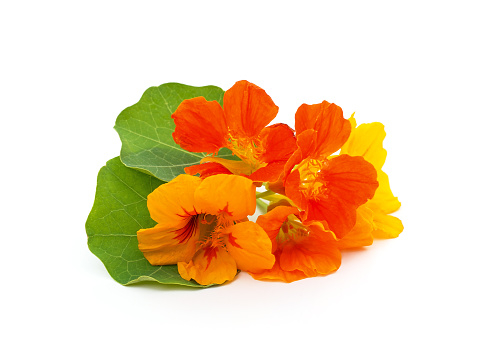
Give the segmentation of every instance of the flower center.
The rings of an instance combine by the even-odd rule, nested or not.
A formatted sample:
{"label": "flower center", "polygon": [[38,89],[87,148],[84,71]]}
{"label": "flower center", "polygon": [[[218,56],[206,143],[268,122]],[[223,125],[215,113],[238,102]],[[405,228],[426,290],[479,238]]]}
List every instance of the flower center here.
{"label": "flower center", "polygon": [[297,242],[308,235],[308,231],[303,225],[299,219],[294,215],[289,215],[287,219],[283,223],[277,236],[276,235],[276,240],[279,246],[283,245],[285,242],[292,241]]}
{"label": "flower center", "polygon": [[266,163],[261,163],[260,156],[264,153],[262,145],[254,139],[244,138],[237,138],[230,136],[229,139],[229,147],[235,155],[236,155],[243,161],[250,165],[253,172],[262,167],[266,165]]}
{"label": "flower center", "polygon": [[204,217],[201,221],[200,230],[200,234],[198,242],[198,246],[201,248],[213,248],[220,247],[224,246],[224,239],[226,235],[226,229],[235,223],[234,222],[231,216],[225,210],[224,212],[220,212],[216,215],[211,215],[209,214],[203,215]]}
{"label": "flower center", "polygon": [[308,158],[301,163],[298,168],[300,175],[300,183],[299,187],[300,191],[304,194],[306,198],[315,200],[321,197],[326,198],[328,196],[326,194],[327,188],[324,181],[321,176],[321,170],[325,167],[328,162],[327,160],[323,160]]}

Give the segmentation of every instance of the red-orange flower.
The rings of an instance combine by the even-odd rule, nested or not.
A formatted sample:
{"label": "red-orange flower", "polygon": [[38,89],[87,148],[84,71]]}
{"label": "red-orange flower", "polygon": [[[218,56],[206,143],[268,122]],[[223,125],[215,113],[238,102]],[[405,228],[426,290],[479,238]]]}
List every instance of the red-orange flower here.
{"label": "red-orange flower", "polygon": [[193,279],[202,285],[219,284],[234,278],[238,269],[246,271],[258,271],[273,267],[274,257],[271,253],[271,242],[260,226],[247,220],[247,216],[255,213],[255,187],[250,179],[233,175],[216,175],[203,179],[183,174],[172,181],[159,187],[148,196],[148,207],[151,216],[158,224],[153,228],[137,231],[139,248],[152,265],[162,265],[177,264],[180,275],[187,280]]}
{"label": "red-orange flower", "polygon": [[351,126],[348,120],[344,119],[341,108],[325,101],[319,104],[311,105],[303,104],[298,110],[295,117],[295,122],[297,134],[297,149],[288,161],[285,167],[285,193],[302,211],[301,217],[307,222],[316,221],[324,222],[326,228],[332,230],[337,238],[342,238],[353,228],[356,222],[356,209],[373,197],[375,191],[378,186],[376,170],[372,165],[361,157],[352,157],[348,155],[332,156],[348,139],[351,131]]}
{"label": "red-orange flower", "polygon": [[320,222],[302,223],[299,210],[295,207],[281,205],[274,208],[264,215],[258,217],[257,222],[268,234],[272,242],[273,250],[276,260],[274,266],[270,269],[265,269],[261,271],[254,271],[250,274],[256,279],[279,280],[289,282],[309,277],[328,274],[338,269],[341,262],[341,254],[337,247],[337,241],[333,233],[325,229]]}
{"label": "red-orange flower", "polygon": [[[176,126],[173,136],[175,142],[188,151],[210,153],[215,154],[223,147],[228,148],[242,160],[232,161],[216,157],[208,157],[203,159],[200,166],[189,167],[186,171],[190,174],[200,173],[202,177],[225,172],[230,173],[249,176],[252,180],[259,182],[276,181],[283,171],[284,165],[296,148],[296,144],[293,130],[285,124],[277,124],[266,127],[274,118],[278,112],[278,108],[264,90],[257,86],[246,81],[240,81],[224,93],[223,107],[216,101],[206,101],[203,97],[199,97],[183,101],[172,116]],[[205,165],[210,162],[215,164]]]}

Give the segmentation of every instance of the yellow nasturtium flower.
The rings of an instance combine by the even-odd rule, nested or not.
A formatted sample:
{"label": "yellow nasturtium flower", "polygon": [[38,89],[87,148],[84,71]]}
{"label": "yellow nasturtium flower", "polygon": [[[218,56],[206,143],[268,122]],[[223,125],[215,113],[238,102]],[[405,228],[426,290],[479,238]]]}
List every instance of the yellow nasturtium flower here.
{"label": "yellow nasturtium flower", "polygon": [[376,122],[357,126],[355,118],[352,116],[349,120],[352,126],[352,131],[347,141],[341,148],[340,154],[347,154],[351,156],[361,156],[375,167],[377,174],[377,179],[379,186],[372,199],[357,209],[357,220],[356,225],[346,237],[340,240],[339,244],[341,248],[370,245],[373,237],[378,238],[396,238],[403,230],[402,222],[397,218],[389,214],[399,209],[401,204],[391,191],[387,174],[381,170],[384,164],[387,153],[383,146],[383,141],[386,135],[383,124]]}
{"label": "yellow nasturtium flower", "polygon": [[271,252],[272,244],[268,236],[260,226],[248,220],[247,216],[253,214],[256,208],[255,187],[252,180],[241,176],[220,174],[211,176],[203,180],[198,177],[182,174],[170,182],[160,186],[148,196],[148,208],[152,219],[158,223],[154,228],[144,229],[137,232],[139,247],[148,261],[153,265],[163,265],[178,264],[179,274],[186,280],[193,279],[202,285],[220,284],[233,279],[238,270],[255,272],[272,268],[275,259]]}

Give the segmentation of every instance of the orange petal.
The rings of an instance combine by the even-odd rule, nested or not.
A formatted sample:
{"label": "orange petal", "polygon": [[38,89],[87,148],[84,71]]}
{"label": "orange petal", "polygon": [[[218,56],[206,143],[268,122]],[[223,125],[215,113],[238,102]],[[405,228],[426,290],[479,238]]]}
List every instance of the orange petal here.
{"label": "orange petal", "polygon": [[351,131],[351,125],[349,121],[343,118],[343,113],[341,108],[334,104],[323,101],[323,103],[311,105],[304,104],[299,107],[295,116],[295,126],[297,135],[309,129],[317,130],[317,145],[313,157],[317,157],[321,155],[328,156],[340,149],[347,140]]}
{"label": "orange petal", "polygon": [[200,174],[201,179],[206,178],[212,175],[221,174],[233,174],[229,170],[219,163],[215,162],[210,162],[191,166],[184,169],[187,174],[192,175]]}
{"label": "orange petal", "polygon": [[277,161],[287,161],[297,148],[294,132],[287,124],[274,124],[263,129],[258,137],[264,151],[260,157],[260,161],[264,163],[269,163]]}
{"label": "orange petal", "polygon": [[373,213],[365,204],[358,207],[356,214],[356,221],[355,225],[351,231],[347,233],[344,237],[338,240],[337,245],[338,249],[347,249],[368,246],[372,245],[373,241]]}
{"label": "orange petal", "polygon": [[258,225],[253,222],[248,221],[235,224],[226,230],[229,232],[226,244],[228,252],[232,255],[236,262],[238,269],[245,271],[250,271],[255,272],[271,268],[276,260],[271,252],[271,241],[265,231]]}
{"label": "orange petal", "polygon": [[275,254],[276,261],[271,269],[258,272],[250,272],[250,274],[254,279],[259,280],[273,280],[286,282],[288,283],[302,279],[307,278],[307,276],[301,271],[297,270],[289,271],[285,271],[281,268],[279,264],[279,260],[282,252],[278,250]]}
{"label": "orange petal", "polygon": [[181,261],[190,261],[194,255],[196,242],[198,238],[199,225],[197,223],[197,216],[191,216],[188,220],[184,221],[180,229],[170,229],[165,225],[159,224],[153,228],[140,230],[137,232],[138,246],[140,250],[151,265],[166,265],[175,264]]}
{"label": "orange petal", "polygon": [[277,206],[263,215],[258,216],[256,223],[263,228],[271,240],[275,243],[275,239],[277,235],[285,220],[287,219],[289,215],[294,214],[298,215],[300,213],[296,207],[286,206]]}
{"label": "orange petal", "polygon": [[318,132],[312,129],[309,129],[304,131],[297,135],[297,144],[301,152],[301,160],[302,160],[314,154],[317,149]]}
{"label": "orange petal", "polygon": [[187,151],[194,152],[217,153],[220,148],[227,146],[227,138],[228,132],[225,121],[223,109],[217,101],[208,101],[203,97],[198,97],[183,101],[172,115],[176,126],[172,135],[175,142]]}
{"label": "orange petal", "polygon": [[203,180],[195,192],[195,206],[199,213],[206,213],[216,215],[222,212],[226,212],[231,216],[233,220],[240,220],[255,213],[256,206],[255,191],[256,189],[251,180],[241,176],[220,174],[211,176]]}
{"label": "orange petal", "polygon": [[201,183],[201,179],[197,177],[181,174],[168,183],[161,185],[148,196],[147,203],[151,218],[160,224],[164,224],[169,228],[174,228],[176,229],[180,227],[184,217],[196,214],[194,206],[194,192]]}
{"label": "orange petal", "polygon": [[284,173],[281,173],[281,174],[277,180],[273,182],[269,182],[268,187],[267,185],[268,190],[270,190],[276,193],[281,195],[285,195],[284,180]]}
{"label": "orange petal", "polygon": [[276,182],[281,176],[283,174],[285,161],[276,161],[278,162],[273,162],[264,167],[260,168],[251,174],[249,178],[255,182]]}
{"label": "orange petal", "polygon": [[263,128],[271,122],[277,114],[278,108],[264,90],[253,84],[243,80],[236,83],[228,90],[224,93],[224,106],[225,117],[227,125],[230,130],[232,135],[239,137],[248,137],[253,138],[257,136]]}
{"label": "orange petal", "polygon": [[296,169],[287,177],[284,184],[285,188],[285,195],[293,201],[295,205],[299,207],[300,209],[305,210],[308,208],[308,200],[305,196],[301,190],[301,178],[300,173],[298,169]]}
{"label": "orange petal", "polygon": [[189,263],[181,262],[178,263],[178,269],[180,276],[186,280],[193,279],[201,285],[220,284],[231,280],[236,276],[237,270],[236,263],[232,256],[228,253],[224,247],[217,247],[207,246],[197,251],[193,258]]}
{"label": "orange petal", "polygon": [[309,234],[295,237],[283,244],[282,253],[279,260],[280,267],[286,271],[300,270],[308,277],[313,277],[319,275],[326,275],[338,269],[341,262],[341,254],[337,247],[337,241],[333,233],[327,230],[318,222],[314,222],[307,227]]}
{"label": "orange petal", "polygon": [[311,155],[314,155],[316,150],[317,132],[312,129],[308,129],[297,135],[297,145],[298,147],[291,157],[288,160],[284,167],[285,177],[287,179],[293,168]]}

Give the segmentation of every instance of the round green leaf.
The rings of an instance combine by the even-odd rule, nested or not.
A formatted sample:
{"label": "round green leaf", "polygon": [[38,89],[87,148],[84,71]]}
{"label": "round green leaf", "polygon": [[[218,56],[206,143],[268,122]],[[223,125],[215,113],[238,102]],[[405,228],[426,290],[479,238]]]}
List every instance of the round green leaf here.
{"label": "round green leaf", "polygon": [[138,243],[136,233],[139,229],[152,227],[156,224],[150,217],[147,207],[147,196],[163,182],[151,176],[126,167],[121,162],[119,157],[108,161],[98,174],[95,201],[86,223],[86,229],[89,249],[103,262],[109,273],[116,281],[124,285],[145,281],[154,281],[165,284],[175,284],[196,287],[203,287],[195,282],[184,280],[179,274],[176,265],[162,266],[152,266],[146,259],[138,248]]}

